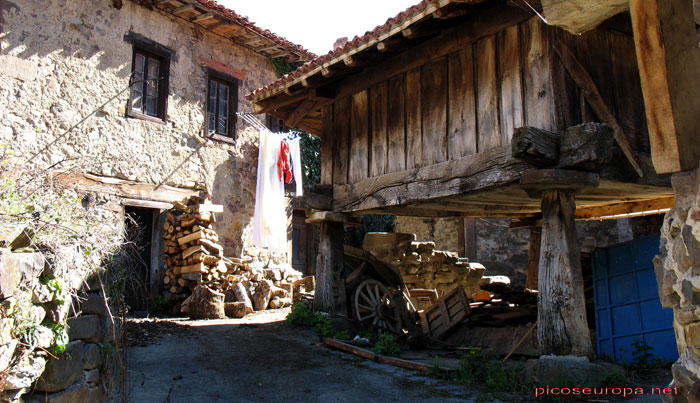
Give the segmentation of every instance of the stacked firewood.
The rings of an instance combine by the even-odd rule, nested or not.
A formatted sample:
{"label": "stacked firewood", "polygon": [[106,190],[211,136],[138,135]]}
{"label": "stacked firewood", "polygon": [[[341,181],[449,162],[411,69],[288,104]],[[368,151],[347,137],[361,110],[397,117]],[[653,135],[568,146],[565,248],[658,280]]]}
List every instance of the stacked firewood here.
{"label": "stacked firewood", "polygon": [[241,317],[253,310],[259,310],[279,308],[291,305],[295,290],[301,294],[306,294],[313,286],[313,278],[302,278],[302,274],[287,265],[279,265],[275,267],[266,267],[261,263],[251,263],[252,259],[243,260],[224,256],[223,248],[218,242],[218,236],[212,227],[215,220],[214,213],[223,212],[222,205],[213,205],[201,197],[193,196],[172,204],[174,208],[167,212],[164,227],[165,251],[164,256],[167,266],[163,280],[168,298],[179,302],[180,312],[189,314],[193,291],[199,287],[207,287],[209,292],[200,292],[201,295],[212,296],[220,295],[225,307],[214,311],[226,312],[227,316]]}
{"label": "stacked firewood", "polygon": [[223,248],[218,242],[218,235],[211,227],[215,220],[214,213],[223,211],[222,205],[214,205],[202,198],[194,195],[179,202],[173,203],[174,208],[166,212],[166,220],[163,227],[165,243],[164,248],[164,257],[167,267],[163,281],[166,289],[174,300],[183,300],[197,284],[214,282],[225,278],[227,273],[236,269],[241,262],[235,262],[223,257]]}

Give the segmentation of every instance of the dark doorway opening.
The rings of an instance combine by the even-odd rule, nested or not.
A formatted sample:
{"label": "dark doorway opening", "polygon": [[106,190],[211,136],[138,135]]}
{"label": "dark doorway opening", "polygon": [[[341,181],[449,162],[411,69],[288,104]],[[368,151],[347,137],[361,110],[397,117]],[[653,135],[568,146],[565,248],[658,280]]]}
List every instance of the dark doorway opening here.
{"label": "dark doorway opening", "polygon": [[127,280],[126,289],[126,302],[131,311],[147,309],[154,277],[154,259],[157,255],[154,249],[154,239],[158,236],[154,232],[160,210],[149,208],[128,206],[124,206],[124,210],[126,234],[130,251],[129,256],[130,276]]}

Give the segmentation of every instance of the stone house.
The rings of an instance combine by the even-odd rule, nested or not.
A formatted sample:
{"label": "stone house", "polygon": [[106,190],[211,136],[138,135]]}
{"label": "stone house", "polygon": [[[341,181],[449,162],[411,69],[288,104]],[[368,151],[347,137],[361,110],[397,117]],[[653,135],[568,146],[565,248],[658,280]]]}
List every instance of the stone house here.
{"label": "stone house", "polygon": [[[144,242],[151,245],[144,258],[150,267],[145,276],[150,281],[160,278],[163,211],[170,203],[192,194],[202,195],[225,207],[215,226],[227,256],[248,256],[267,261],[269,256],[251,246],[257,162],[257,137],[235,113],[252,111],[244,95],[277,78],[270,57],[294,62],[314,57],[307,50],[251,23],[246,19],[212,1],[33,0],[0,2],[0,140],[11,164],[43,171],[62,172],[58,179],[93,195],[85,203],[101,205],[116,214],[129,214],[151,231]],[[275,256],[274,261],[286,260],[286,256]]]}

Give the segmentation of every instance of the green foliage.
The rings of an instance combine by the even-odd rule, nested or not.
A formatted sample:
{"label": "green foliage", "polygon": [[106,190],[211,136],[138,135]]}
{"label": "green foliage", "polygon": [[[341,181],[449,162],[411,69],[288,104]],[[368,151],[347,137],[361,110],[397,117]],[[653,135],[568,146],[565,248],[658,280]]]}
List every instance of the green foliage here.
{"label": "green foliage", "polygon": [[293,327],[306,327],[313,328],[322,338],[333,338],[343,340],[350,340],[350,335],[345,331],[339,331],[331,322],[327,317],[320,313],[314,313],[309,311],[303,303],[299,302],[295,302],[292,306],[291,312],[286,319],[286,323]]}
{"label": "green foliage", "polygon": [[395,232],[395,216],[391,215],[385,215],[374,214],[368,215],[361,216],[363,225],[357,228],[346,228],[345,233],[345,243],[357,247],[361,247],[366,233],[371,232]]}
{"label": "green foliage", "polygon": [[70,340],[68,334],[66,327],[60,324],[56,324],[51,328],[54,334],[53,349],[54,354],[62,354],[66,351],[66,347]]}
{"label": "green foliage", "polygon": [[617,387],[622,388],[627,387],[631,387],[632,383],[625,374],[618,372],[614,372],[607,376],[602,383],[601,387],[611,387],[609,388]]}
{"label": "green foliage", "polygon": [[158,295],[152,302],[150,307],[150,311],[155,314],[159,314],[170,315],[176,302],[161,295]]}
{"label": "green foliage", "polygon": [[303,179],[305,185],[312,185],[320,183],[321,169],[321,141],[319,137],[303,131],[299,131],[301,151],[300,149],[303,171]]}
{"label": "green foliage", "polygon": [[375,344],[374,350],[377,354],[381,355],[394,356],[399,356],[401,353],[401,346],[397,342],[394,336],[390,334],[384,333],[378,336],[378,338]]}
{"label": "green foliage", "polygon": [[638,337],[632,343],[633,350],[632,353],[633,359],[630,367],[636,369],[646,369],[656,367],[663,365],[663,361],[659,357],[652,353],[653,347],[643,341],[642,337]]}
{"label": "green foliage", "polygon": [[302,61],[294,62],[290,63],[283,57],[279,57],[275,58],[268,58],[273,67],[278,78],[279,78],[290,72],[295,70],[299,67],[305,63]]}
{"label": "green foliage", "polygon": [[65,287],[64,283],[61,279],[57,278],[53,278],[49,279],[45,277],[42,281],[49,289],[52,293],[52,301],[53,301],[60,305],[64,305],[66,303],[70,300],[70,295],[69,290]]}
{"label": "green foliage", "polygon": [[502,391],[515,391],[523,382],[524,376],[521,368],[515,364],[507,365],[503,363],[498,355],[488,350],[476,349],[471,349],[460,358],[460,369],[457,371],[456,378],[459,382],[470,384],[484,384],[489,388]]}

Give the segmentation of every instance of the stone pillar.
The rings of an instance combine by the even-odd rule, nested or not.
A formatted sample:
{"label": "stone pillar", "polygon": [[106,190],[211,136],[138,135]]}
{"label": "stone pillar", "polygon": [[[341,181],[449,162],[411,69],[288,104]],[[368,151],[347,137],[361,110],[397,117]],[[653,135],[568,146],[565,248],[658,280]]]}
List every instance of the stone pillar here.
{"label": "stone pillar", "polygon": [[700,401],[700,190],[698,170],[673,174],[672,182],[676,199],[675,206],[666,213],[661,231],[660,253],[654,260],[660,299],[663,306],[674,310],[674,324],[679,354],[679,359],[672,365],[673,381],[672,386],[678,386],[679,394],[664,397],[664,402]]}

